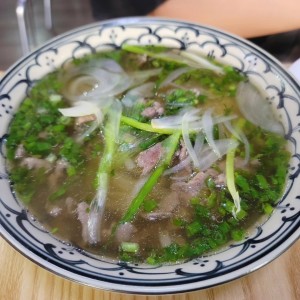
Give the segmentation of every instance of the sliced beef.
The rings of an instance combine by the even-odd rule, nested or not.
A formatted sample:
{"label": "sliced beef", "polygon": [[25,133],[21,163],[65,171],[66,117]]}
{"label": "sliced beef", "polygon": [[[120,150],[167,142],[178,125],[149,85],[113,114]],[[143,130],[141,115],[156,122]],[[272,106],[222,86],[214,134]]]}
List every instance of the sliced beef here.
{"label": "sliced beef", "polygon": [[58,206],[54,206],[49,212],[49,213],[52,217],[56,217],[61,214],[63,210],[62,208]]}
{"label": "sliced beef", "polygon": [[96,116],[93,114],[88,115],[79,117],[76,118],[75,124],[79,126],[80,125],[84,123],[90,122],[96,120]]}
{"label": "sliced beef", "polygon": [[119,243],[126,242],[130,241],[132,237],[133,234],[137,231],[134,225],[130,223],[123,223],[125,224],[121,224],[117,229],[116,234],[116,238]]}
{"label": "sliced beef", "polygon": [[67,212],[71,214],[72,213],[75,211],[76,211],[76,203],[72,197],[67,197],[65,201],[65,204]]}
{"label": "sliced beef", "polygon": [[158,117],[164,114],[164,108],[160,102],[155,101],[151,107],[149,107],[145,108],[141,115],[149,119],[154,119],[152,118]]}
{"label": "sliced beef", "polygon": [[171,185],[171,189],[176,192],[183,193],[185,193],[188,198],[194,197],[199,193],[203,186],[205,182],[205,181],[209,175],[207,172],[198,172],[194,177],[187,182],[182,181],[178,181],[174,183]]}
{"label": "sliced beef", "polygon": [[15,159],[24,158],[26,154],[26,151],[23,145],[24,144],[22,144],[18,145],[18,146],[15,153]]}
{"label": "sliced beef", "polygon": [[172,184],[171,187],[172,190],[178,192],[181,198],[188,200],[198,195],[203,187],[207,178],[210,177],[213,179],[218,186],[225,185],[226,183],[226,178],[224,173],[219,173],[214,169],[210,168],[205,171],[201,171],[199,172],[188,181],[177,181]]}
{"label": "sliced beef", "polygon": [[147,213],[143,215],[144,218],[150,221],[154,221],[169,218],[171,217],[176,209],[180,203],[179,200],[179,196],[177,192],[172,192],[160,201],[158,208],[154,211],[150,213]]}
{"label": "sliced beef", "polygon": [[27,157],[22,160],[21,165],[28,168],[29,169],[33,169],[44,168],[47,170],[49,170],[52,166],[52,164],[48,161],[44,159],[41,159],[33,157]]}
{"label": "sliced beef", "polygon": [[157,164],[161,158],[163,154],[163,149],[161,143],[156,144],[150,148],[142,152],[138,155],[137,162],[138,166],[142,168],[142,175],[145,175],[149,173]]}
{"label": "sliced beef", "polygon": [[53,172],[48,176],[48,180],[49,184],[52,188],[54,188],[60,184],[60,181],[65,173],[66,170],[69,165],[66,161],[62,160],[58,160],[55,165]]}
{"label": "sliced beef", "polygon": [[178,153],[178,158],[180,162],[184,160],[188,156],[187,149],[184,142],[182,140],[180,144],[181,146]]}

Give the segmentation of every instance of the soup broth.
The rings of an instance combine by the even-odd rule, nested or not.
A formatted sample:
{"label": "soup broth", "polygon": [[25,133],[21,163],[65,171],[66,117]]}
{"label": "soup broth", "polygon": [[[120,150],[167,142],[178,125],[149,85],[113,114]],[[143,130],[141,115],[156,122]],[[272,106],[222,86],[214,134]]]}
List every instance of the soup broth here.
{"label": "soup broth", "polygon": [[[250,84],[246,76],[231,67],[221,65],[211,60],[198,59],[195,54],[159,47],[145,47],[125,45],[121,50],[97,53],[78,59],[40,80],[32,89],[21,105],[12,122],[6,144],[11,183],[18,197],[50,232],[80,248],[98,255],[131,262],[162,263],[172,263],[201,256],[217,250],[231,242],[243,240],[249,233],[249,228],[263,216],[270,215],[281,196],[285,185],[286,169],[290,156],[287,150],[282,127],[270,111],[269,105],[257,89]],[[255,111],[248,108],[246,104],[260,99]],[[268,110],[268,117],[261,115],[266,105]],[[260,115],[264,121],[255,122]]]}

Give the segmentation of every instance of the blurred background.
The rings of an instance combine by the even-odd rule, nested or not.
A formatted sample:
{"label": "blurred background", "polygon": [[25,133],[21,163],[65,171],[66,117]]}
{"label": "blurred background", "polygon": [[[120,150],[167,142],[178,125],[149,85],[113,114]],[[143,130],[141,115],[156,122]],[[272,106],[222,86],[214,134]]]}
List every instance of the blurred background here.
{"label": "blurred background", "polygon": [[[72,1],[60,0],[0,0],[0,35],[1,39],[0,48],[0,70],[5,70],[25,54],[24,46],[21,42],[19,26],[22,13],[28,36],[29,50],[31,50],[55,36],[77,27],[101,20],[124,16],[146,15],[163,1],[161,0],[150,1],[144,0],[71,0]],[[272,54],[284,63],[289,63],[300,57],[300,30],[274,35],[256,38],[251,40]],[[45,23],[45,6],[49,13],[50,11],[46,4],[51,4],[52,27],[48,29]],[[16,13],[17,3],[19,6],[18,10],[19,20]],[[22,12],[22,6],[26,10]]]}
{"label": "blurred background", "polygon": [[[51,9],[52,13],[53,27],[51,30],[47,29],[44,23],[44,4],[43,0],[23,0],[25,8],[25,12],[24,16],[29,38],[30,47],[31,49],[43,43],[54,36],[62,33],[76,27],[95,21],[91,12],[91,5],[89,0],[73,0],[69,1],[63,0],[51,0],[52,7]],[[0,45],[0,70],[5,70],[23,55],[16,11],[18,0],[0,0],[0,36],[1,40]]]}

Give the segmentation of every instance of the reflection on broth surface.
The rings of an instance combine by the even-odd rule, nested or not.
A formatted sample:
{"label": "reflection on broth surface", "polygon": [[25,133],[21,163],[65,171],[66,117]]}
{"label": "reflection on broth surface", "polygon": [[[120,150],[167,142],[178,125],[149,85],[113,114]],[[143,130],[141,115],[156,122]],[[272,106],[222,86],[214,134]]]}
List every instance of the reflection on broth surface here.
{"label": "reflection on broth surface", "polygon": [[234,69],[199,57],[194,54],[160,47],[145,47],[125,45],[121,50],[98,53],[75,60],[65,68],[56,71],[41,80],[32,88],[29,97],[25,99],[10,126],[10,133],[6,144],[12,185],[18,196],[34,215],[55,235],[93,253],[119,260],[146,262],[150,264],[177,262],[217,250],[231,241],[239,241],[245,238],[250,227],[264,215],[269,215],[280,198],[285,184],[286,168],[290,156],[286,149],[282,126],[273,115],[268,105],[257,89],[250,84],[245,76]]}

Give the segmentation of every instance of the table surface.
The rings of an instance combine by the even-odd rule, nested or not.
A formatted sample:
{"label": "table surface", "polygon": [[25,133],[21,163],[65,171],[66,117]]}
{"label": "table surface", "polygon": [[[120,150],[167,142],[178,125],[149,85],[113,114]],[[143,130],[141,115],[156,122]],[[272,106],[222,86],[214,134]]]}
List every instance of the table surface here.
{"label": "table surface", "polygon": [[0,299],[11,300],[54,300],[98,299],[109,300],[191,300],[207,299],[212,300],[217,299],[232,300],[253,299],[257,300],[262,299],[277,299],[292,300],[300,299],[300,239],[289,249],[279,257],[264,267],[250,274],[226,284],[205,290],[175,295],[151,296],[121,294],[113,292],[101,290],[78,284],[62,278],[38,266],[23,256],[8,244],[4,239],[0,238],[0,268],[1,272],[0,279]]}
{"label": "table surface", "polygon": [[207,299],[211,300],[218,299],[230,300],[253,299],[257,300],[264,299],[277,299],[292,300],[300,299],[300,239],[279,257],[265,266],[241,278],[213,288],[188,293],[172,295],[150,296],[122,294],[110,291],[106,291],[82,285],[65,279],[53,274],[37,265],[23,256],[7,243],[4,239],[0,237],[0,299],[11,300],[21,300],[25,299],[36,300],[70,300],[82,299],[127,300],[192,300]]}

